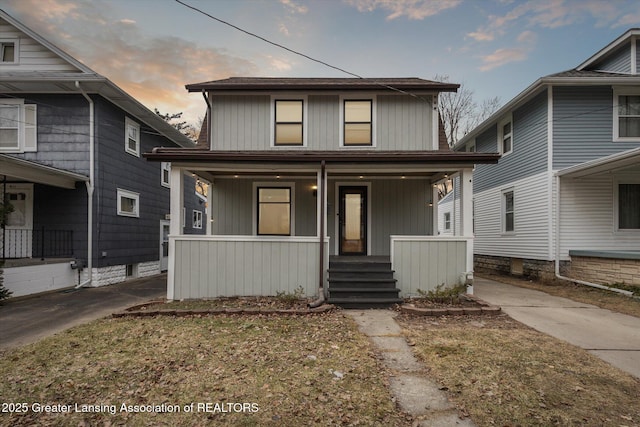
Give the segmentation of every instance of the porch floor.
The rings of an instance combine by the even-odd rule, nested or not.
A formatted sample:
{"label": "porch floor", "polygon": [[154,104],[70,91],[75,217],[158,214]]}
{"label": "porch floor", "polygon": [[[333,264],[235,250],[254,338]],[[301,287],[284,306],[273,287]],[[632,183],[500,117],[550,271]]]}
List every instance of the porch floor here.
{"label": "porch floor", "polygon": [[328,258],[330,262],[339,262],[344,263],[353,262],[364,263],[362,262],[381,263],[386,263],[390,262],[390,256],[352,256],[346,255],[340,256],[336,255],[332,255]]}

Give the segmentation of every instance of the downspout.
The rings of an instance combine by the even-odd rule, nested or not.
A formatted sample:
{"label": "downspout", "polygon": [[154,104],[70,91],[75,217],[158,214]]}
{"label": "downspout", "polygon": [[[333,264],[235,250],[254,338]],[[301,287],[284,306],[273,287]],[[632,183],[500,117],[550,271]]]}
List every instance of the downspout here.
{"label": "downspout", "polygon": [[326,168],[325,160],[321,160],[321,176],[319,193],[320,201],[320,228],[319,232],[320,236],[319,241],[319,272],[318,285],[319,283],[318,299],[309,303],[308,308],[315,308],[320,306],[325,303],[324,286],[324,251],[325,219],[325,166]]}
{"label": "downspout", "polygon": [[88,198],[87,231],[87,259],[88,279],[76,286],[76,289],[82,287],[92,284],[93,237],[93,200],[94,188],[95,150],[94,143],[95,138],[94,131],[94,102],[81,87],[79,81],[75,81],[75,85],[80,91],[89,104],[89,180],[86,184]]}
{"label": "downspout", "polygon": [[208,149],[210,150],[212,149],[211,144],[212,139],[211,136],[211,127],[212,119],[211,115],[212,109],[209,97],[208,97],[206,92],[203,89],[202,94],[207,106],[207,112],[205,117],[207,129],[207,135]]}
{"label": "downspout", "polygon": [[555,172],[556,194],[555,204],[556,206],[556,212],[555,241],[556,245],[555,254],[555,276],[559,279],[572,282],[586,286],[614,292],[622,294],[626,296],[633,297],[633,292],[610,287],[603,285],[567,277],[560,274],[560,216],[560,176]]}

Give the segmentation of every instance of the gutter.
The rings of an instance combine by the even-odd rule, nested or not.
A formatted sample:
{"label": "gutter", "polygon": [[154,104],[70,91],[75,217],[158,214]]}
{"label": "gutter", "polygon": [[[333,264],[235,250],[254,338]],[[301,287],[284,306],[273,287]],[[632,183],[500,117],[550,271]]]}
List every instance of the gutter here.
{"label": "gutter", "polygon": [[560,210],[560,175],[556,171],[554,175],[556,183],[556,198],[555,202],[556,206],[556,219],[555,239],[556,243],[555,254],[555,277],[559,279],[591,287],[614,292],[630,297],[634,297],[633,292],[628,291],[594,283],[567,277],[560,274],[560,217],[561,219]]}
{"label": "gutter", "polygon": [[95,123],[94,102],[81,87],[79,81],[75,81],[75,85],[80,91],[89,104],[89,159],[90,163],[89,167],[90,171],[89,180],[86,184],[88,198],[87,231],[87,259],[88,279],[74,287],[77,289],[92,284],[93,276],[92,271],[93,249],[93,200],[95,176],[94,174],[95,164],[95,136],[94,131]]}
{"label": "gutter", "polygon": [[315,308],[320,306],[325,303],[324,282],[324,245],[325,223],[325,183],[326,181],[325,176],[326,164],[325,160],[321,160],[321,169],[320,194],[319,193],[320,201],[320,228],[319,232],[320,236],[319,241],[319,276],[318,280],[319,284],[318,299],[309,303],[308,308]]}

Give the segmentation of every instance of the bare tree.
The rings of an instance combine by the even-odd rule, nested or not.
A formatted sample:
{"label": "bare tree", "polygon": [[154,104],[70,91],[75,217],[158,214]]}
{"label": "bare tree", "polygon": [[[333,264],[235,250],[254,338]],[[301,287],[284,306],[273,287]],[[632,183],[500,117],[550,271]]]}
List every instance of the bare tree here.
{"label": "bare tree", "polygon": [[[156,108],[154,108],[154,112],[160,117],[168,123],[193,141],[196,141],[201,127],[197,127],[184,121],[174,121],[182,118],[183,112],[175,113],[167,113],[163,114]],[[200,126],[202,121],[200,120]]]}
{"label": "bare tree", "polygon": [[[484,101],[479,105],[474,99],[474,92],[463,84],[461,84],[457,92],[442,92],[439,96],[439,113],[444,126],[448,143],[451,147],[461,138],[497,110],[500,105],[500,100],[498,96]],[[435,75],[434,81],[449,82],[449,75]]]}

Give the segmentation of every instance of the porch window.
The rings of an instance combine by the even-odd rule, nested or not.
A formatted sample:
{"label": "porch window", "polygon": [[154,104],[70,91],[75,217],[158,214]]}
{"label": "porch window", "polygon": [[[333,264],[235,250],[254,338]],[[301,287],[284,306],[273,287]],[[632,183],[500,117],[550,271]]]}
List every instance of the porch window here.
{"label": "porch window", "polygon": [[640,229],[640,184],[632,184],[622,183],[618,185],[618,229],[632,229],[636,230]]}
{"label": "porch window", "polygon": [[613,98],[617,101],[617,107],[614,107],[614,139],[625,140],[640,140],[640,94],[619,94]]}
{"label": "porch window", "polygon": [[499,123],[499,127],[498,131],[499,135],[499,140],[498,142],[500,151],[502,155],[510,154],[513,150],[513,122],[511,117],[510,117]]}
{"label": "porch window", "polygon": [[139,217],[139,194],[129,191],[121,189],[117,189],[117,214],[121,216]]}
{"label": "porch window", "polygon": [[37,106],[33,104],[24,104],[24,100],[20,99],[0,99],[0,152],[32,152],[37,151]]}
{"label": "porch window", "polygon": [[291,188],[258,187],[257,202],[257,235],[291,235]]}
{"label": "porch window", "polygon": [[197,210],[193,210],[193,214],[192,227],[195,229],[202,229],[202,211]]}
{"label": "porch window", "polygon": [[130,154],[140,157],[140,125],[127,117],[125,119],[125,151]]}
{"label": "porch window", "polygon": [[303,136],[303,100],[274,100],[275,116],[275,126],[274,145],[279,146],[302,146],[304,141]]}
{"label": "porch window", "polygon": [[369,146],[373,145],[372,130],[373,104],[372,100],[344,100],[344,123],[343,142],[345,146]]}
{"label": "porch window", "polygon": [[18,55],[18,40],[0,40],[0,64],[13,64],[17,63]]}
{"label": "porch window", "polygon": [[515,211],[514,206],[514,190],[509,190],[502,193],[502,215],[503,219],[502,224],[502,233],[511,233],[515,231],[514,214]]}

